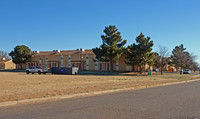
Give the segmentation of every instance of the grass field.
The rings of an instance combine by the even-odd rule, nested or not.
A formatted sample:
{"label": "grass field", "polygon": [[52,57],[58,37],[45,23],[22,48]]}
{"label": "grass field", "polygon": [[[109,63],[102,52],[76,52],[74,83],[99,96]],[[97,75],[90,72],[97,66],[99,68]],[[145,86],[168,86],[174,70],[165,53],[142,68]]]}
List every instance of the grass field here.
{"label": "grass field", "polygon": [[0,102],[11,101],[36,98],[63,95],[67,95],[81,93],[100,91],[106,90],[119,89],[128,88],[132,87],[137,88],[143,86],[147,86],[151,85],[168,83],[173,82],[178,82],[188,80],[196,79],[200,78],[199,76],[187,75],[169,74],[169,73],[162,75],[143,76],[135,75],[128,76],[127,74],[123,76],[123,74],[118,76],[104,75],[53,75],[49,74],[45,75],[31,74],[27,75],[23,72],[0,72]]}

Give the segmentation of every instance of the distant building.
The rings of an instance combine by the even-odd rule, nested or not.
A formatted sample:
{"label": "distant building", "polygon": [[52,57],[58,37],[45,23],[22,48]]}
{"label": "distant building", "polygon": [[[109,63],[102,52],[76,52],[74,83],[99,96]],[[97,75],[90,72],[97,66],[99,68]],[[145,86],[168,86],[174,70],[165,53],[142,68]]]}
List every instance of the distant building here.
{"label": "distant building", "polygon": [[8,60],[2,59],[4,60],[0,60],[0,69],[15,69],[16,67],[15,63],[12,62],[12,60]]}
{"label": "distant building", "polygon": [[[92,50],[78,49],[76,50],[68,50],[62,51],[58,50],[48,51],[33,51],[32,54],[31,58],[23,65],[23,69],[25,69],[32,66],[40,66],[43,68],[47,68],[51,69],[53,67],[77,67],[81,70],[101,71],[111,71],[111,67],[109,62],[104,62],[96,61],[95,59],[95,55]],[[136,66],[131,66],[126,64],[124,55],[122,55],[119,59],[114,61],[113,63],[114,63],[113,67],[114,71],[140,71],[140,67]],[[20,69],[21,67],[20,65],[16,65],[17,69]]]}

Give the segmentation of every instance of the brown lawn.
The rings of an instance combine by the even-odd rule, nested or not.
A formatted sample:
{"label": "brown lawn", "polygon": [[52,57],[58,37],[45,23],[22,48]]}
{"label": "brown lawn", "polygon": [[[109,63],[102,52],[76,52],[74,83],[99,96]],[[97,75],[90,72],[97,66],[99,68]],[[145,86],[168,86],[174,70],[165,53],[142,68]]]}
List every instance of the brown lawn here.
{"label": "brown lawn", "polygon": [[163,75],[141,76],[126,76],[112,76],[105,76],[83,75],[53,75],[49,74],[45,75],[32,74],[26,75],[25,73],[11,72],[0,72],[0,102],[11,101],[36,98],[63,95],[67,95],[81,93],[100,91],[115,89],[131,88],[132,87],[137,88],[143,86],[147,86],[151,85],[168,83],[173,82],[178,82],[182,81],[195,79],[200,78],[199,76],[188,75],[168,74]]}

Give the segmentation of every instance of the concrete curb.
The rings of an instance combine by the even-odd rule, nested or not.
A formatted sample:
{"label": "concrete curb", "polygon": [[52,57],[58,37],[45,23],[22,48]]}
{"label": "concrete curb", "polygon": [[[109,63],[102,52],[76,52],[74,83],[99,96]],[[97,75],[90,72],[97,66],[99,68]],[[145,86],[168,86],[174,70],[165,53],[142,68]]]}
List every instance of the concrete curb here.
{"label": "concrete curb", "polygon": [[102,91],[92,92],[87,93],[83,93],[68,95],[59,96],[49,97],[37,98],[31,99],[27,99],[23,100],[15,101],[4,102],[0,103],[0,107],[4,107],[9,106],[20,104],[35,103],[45,101],[53,101],[63,99],[68,99],[78,97],[87,96],[91,96],[105,94],[117,92],[122,92],[124,91],[135,90],[148,88],[159,87],[163,86],[172,85],[186,83],[191,82],[200,81],[200,79],[193,79],[195,80],[190,80],[186,81],[176,82],[161,84],[156,84],[145,86],[138,87],[136,88],[133,87],[131,88],[115,89]]}

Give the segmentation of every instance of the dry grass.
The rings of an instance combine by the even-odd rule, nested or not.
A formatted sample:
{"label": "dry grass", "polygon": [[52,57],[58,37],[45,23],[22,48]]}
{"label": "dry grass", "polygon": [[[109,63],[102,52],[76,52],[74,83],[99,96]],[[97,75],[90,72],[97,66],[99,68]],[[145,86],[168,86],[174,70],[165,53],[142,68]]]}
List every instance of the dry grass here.
{"label": "dry grass", "polygon": [[53,75],[49,74],[45,75],[32,74],[26,75],[25,73],[9,72],[0,72],[0,102],[10,101],[14,101],[18,100],[36,98],[41,97],[45,97],[61,95],[66,95],[80,93],[100,91],[106,90],[117,89],[127,88],[134,87],[136,88],[142,86],[147,86],[156,84],[160,84],[173,82],[177,82],[187,80],[196,79],[200,77],[189,75],[167,74],[160,76],[162,75],[144,76],[104,76],[82,75]]}

